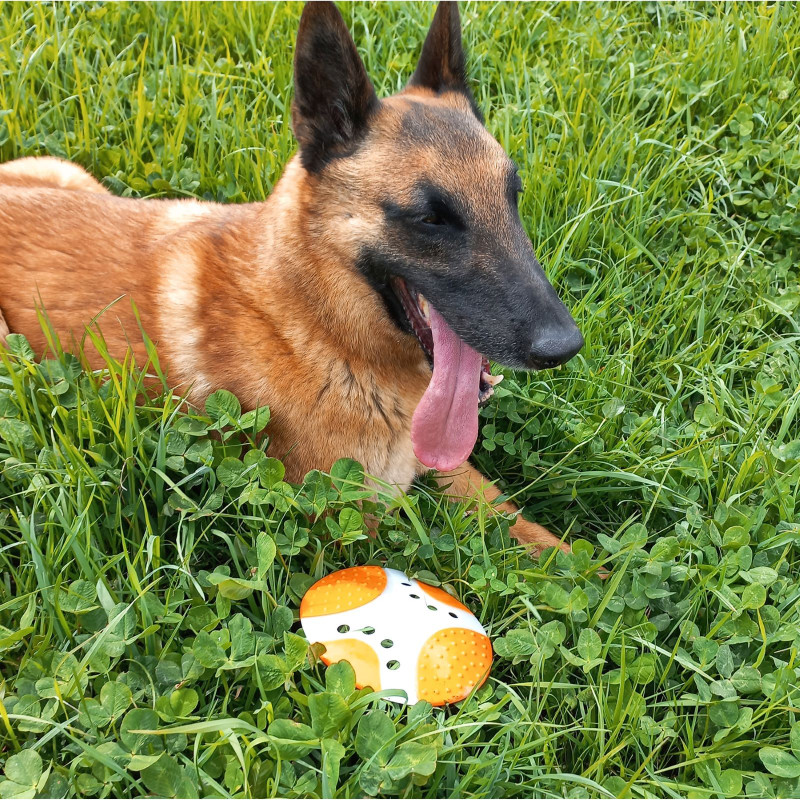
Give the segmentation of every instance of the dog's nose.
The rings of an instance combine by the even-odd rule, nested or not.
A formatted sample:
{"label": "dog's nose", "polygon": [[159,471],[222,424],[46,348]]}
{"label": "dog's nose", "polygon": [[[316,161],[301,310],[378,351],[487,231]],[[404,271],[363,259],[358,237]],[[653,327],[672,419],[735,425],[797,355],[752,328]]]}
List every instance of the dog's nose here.
{"label": "dog's nose", "polygon": [[535,369],[543,369],[552,368],[567,362],[580,351],[584,343],[584,339],[579,329],[571,318],[567,321],[546,326],[539,331],[532,344],[529,356],[529,366]]}

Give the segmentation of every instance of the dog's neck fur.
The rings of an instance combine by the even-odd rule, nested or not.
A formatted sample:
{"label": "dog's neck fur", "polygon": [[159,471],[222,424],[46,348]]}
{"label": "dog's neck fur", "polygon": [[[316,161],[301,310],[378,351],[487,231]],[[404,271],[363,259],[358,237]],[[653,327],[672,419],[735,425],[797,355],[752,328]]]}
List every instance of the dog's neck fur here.
{"label": "dog's neck fur", "polygon": [[[252,208],[257,209],[258,221],[256,231],[259,243],[252,275],[241,287],[254,301],[269,305],[269,287],[293,293],[305,301],[307,314],[296,320],[284,320],[287,327],[293,330],[298,342],[307,345],[324,337],[337,349],[342,360],[368,362],[379,376],[391,365],[392,378],[396,375],[397,369],[426,372],[425,358],[415,338],[399,330],[388,314],[381,299],[356,267],[358,240],[357,219],[346,213],[332,220],[326,201],[312,184],[317,179],[307,173],[296,156],[289,163],[269,198]],[[343,236],[340,228],[334,237],[328,234],[327,225],[353,226],[352,237]],[[359,310],[357,316],[351,311],[355,307]],[[349,301],[342,303],[343,294]]]}
{"label": "dog's neck fur", "polygon": [[[421,469],[412,452],[409,437],[410,418],[430,379],[430,369],[418,342],[395,326],[378,295],[356,268],[356,250],[346,248],[347,237],[326,235],[326,224],[348,224],[347,214],[334,220],[297,159],[292,160],[270,197],[262,203],[222,207],[197,204],[198,219],[188,218],[173,235],[179,260],[168,260],[159,304],[162,308],[159,338],[167,353],[171,380],[193,385],[191,396],[195,401],[217,388],[228,388],[240,397],[244,406],[270,405],[279,424],[270,426],[274,452],[285,459],[289,475],[298,481],[311,464],[325,463],[352,449],[352,441],[337,443],[337,429],[354,425],[363,430],[362,452],[354,454],[370,472],[403,486]],[[187,275],[193,276],[196,289],[189,304],[180,308],[181,294],[169,288],[181,286]],[[305,429],[311,419],[328,433],[311,438]],[[331,455],[305,450],[313,442],[324,442]],[[196,256],[187,264],[186,249]]]}

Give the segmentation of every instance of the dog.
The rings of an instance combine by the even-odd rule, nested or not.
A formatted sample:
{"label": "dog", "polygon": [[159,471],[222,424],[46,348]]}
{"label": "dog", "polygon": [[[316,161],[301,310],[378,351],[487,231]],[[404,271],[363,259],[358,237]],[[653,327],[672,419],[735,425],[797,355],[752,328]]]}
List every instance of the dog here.
{"label": "dog", "polygon": [[[500,492],[467,462],[478,435],[478,409],[498,380],[489,373],[489,359],[520,370],[551,368],[566,362],[582,348],[583,337],[537,261],[519,217],[517,199],[522,187],[513,163],[485,127],[468,85],[457,3],[440,2],[409,84],[395,96],[378,99],[341,14],[333,3],[311,2],[304,7],[296,40],[291,120],[298,147],[271,196],[263,204],[227,205],[187,200],[121,198],[114,196],[79,166],[53,158],[26,158],[0,165],[0,309],[8,330],[24,334],[39,353],[47,347],[36,313],[40,303],[63,341],[79,341],[87,323],[122,295],[132,299],[173,384],[197,404],[218,387],[235,392],[245,408],[271,407],[270,452],[284,460],[287,480],[298,482],[313,468],[328,470],[339,457],[355,457],[371,476],[404,492],[420,474],[432,471],[449,497],[496,500]],[[121,356],[132,346],[140,364],[145,358],[134,310],[119,302],[106,311],[101,325],[110,353]],[[510,533],[536,551],[565,545],[544,527],[517,516]],[[494,507],[517,511],[508,501]]]}

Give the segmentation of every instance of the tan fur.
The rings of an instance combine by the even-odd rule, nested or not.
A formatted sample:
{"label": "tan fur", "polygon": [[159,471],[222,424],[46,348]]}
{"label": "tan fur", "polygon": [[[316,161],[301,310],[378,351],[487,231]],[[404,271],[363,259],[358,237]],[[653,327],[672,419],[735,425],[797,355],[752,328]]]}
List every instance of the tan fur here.
{"label": "tan fur", "polygon": [[0,183],[6,186],[16,185],[27,188],[38,186],[49,188],[60,188],[86,192],[107,193],[106,189],[96,180],[78,165],[58,158],[45,156],[23,158],[0,165]]}
{"label": "tan fur", "polygon": [[[404,491],[423,468],[414,455],[410,435],[411,417],[430,379],[430,368],[415,339],[397,329],[371,286],[351,268],[358,243],[381,235],[379,203],[388,193],[401,198],[407,187],[369,180],[387,159],[402,160],[404,168],[393,173],[434,171],[434,158],[423,150],[408,152],[395,142],[408,104],[459,104],[461,100],[425,96],[401,95],[388,101],[361,156],[343,159],[325,171],[335,180],[325,181],[305,171],[295,156],[268,201],[246,205],[222,205],[183,200],[139,200],[114,197],[78,166],[50,158],[21,160],[0,166],[0,336],[4,334],[3,314],[10,330],[25,334],[39,354],[47,347],[35,311],[41,303],[65,346],[83,340],[86,326],[97,314],[111,353],[121,357],[131,345],[140,364],[146,358],[130,300],[135,301],[145,330],[156,343],[172,385],[199,404],[214,389],[225,388],[237,394],[245,408],[268,404],[274,413],[269,428],[271,454],[285,460],[288,480],[298,481],[312,468],[327,470],[341,456],[357,458],[369,474]],[[502,169],[503,150],[476,121],[476,132],[460,166],[439,179],[466,186],[486,184],[475,171]],[[497,496],[499,492],[467,464],[447,479],[451,496]],[[519,518],[511,532],[537,549],[561,544],[541,526]],[[344,170],[358,191],[344,197],[335,170]],[[481,203],[479,189],[467,201]]]}

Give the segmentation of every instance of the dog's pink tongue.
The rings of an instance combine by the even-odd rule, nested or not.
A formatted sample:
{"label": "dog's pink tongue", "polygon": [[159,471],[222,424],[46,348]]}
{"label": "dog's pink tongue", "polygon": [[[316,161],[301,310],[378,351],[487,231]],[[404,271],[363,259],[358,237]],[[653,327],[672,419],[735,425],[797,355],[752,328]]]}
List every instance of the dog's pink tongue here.
{"label": "dog's pink tongue", "polygon": [[462,464],[469,456],[477,439],[479,386],[482,363],[481,355],[462,341],[433,307],[429,307],[434,349],[433,358],[433,374],[429,385],[413,415],[411,433],[414,452],[421,462],[427,466],[443,471],[454,469]]}

